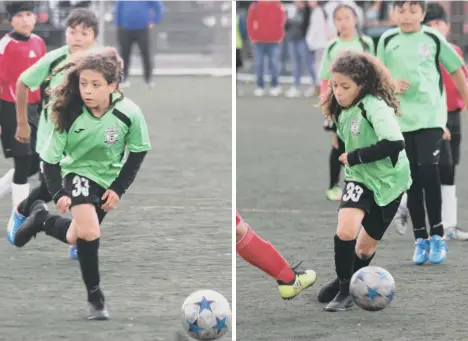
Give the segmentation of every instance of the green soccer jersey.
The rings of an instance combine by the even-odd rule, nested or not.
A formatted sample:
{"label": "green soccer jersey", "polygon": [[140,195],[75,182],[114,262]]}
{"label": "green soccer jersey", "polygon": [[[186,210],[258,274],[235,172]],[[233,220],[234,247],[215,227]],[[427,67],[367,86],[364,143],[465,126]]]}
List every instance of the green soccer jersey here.
{"label": "green soccer jersey", "polygon": [[423,25],[419,32],[411,33],[404,33],[398,28],[387,31],[380,38],[377,50],[377,56],[388,67],[394,79],[403,79],[409,82],[409,90],[399,95],[401,115],[398,119],[402,132],[409,132],[427,128],[445,127],[447,120],[446,98],[441,71],[439,67],[439,61],[450,74],[463,66],[463,61],[457,53],[446,40],[435,30]]}
{"label": "green soccer jersey", "polygon": [[[359,148],[369,147],[384,139],[391,141],[404,140],[393,109],[382,100],[369,94],[351,108],[342,111],[338,118],[337,127],[337,133],[344,142],[346,152],[351,152]],[[399,154],[396,164],[394,165],[389,157],[370,163],[360,164],[345,168],[345,180],[350,181],[355,181],[364,185],[374,193],[374,200],[380,206],[385,206],[397,198],[400,194],[409,189],[412,183],[409,164],[406,153],[403,149]],[[362,108],[358,108],[359,103]]]}
{"label": "green soccer jersey", "polygon": [[358,37],[350,41],[343,41],[338,38],[331,41],[326,48],[324,52],[321,64],[320,74],[320,78],[328,80],[330,79],[330,69],[332,65],[334,60],[340,52],[348,50],[352,51],[367,52],[373,54],[375,53],[375,47],[372,38],[365,36],[361,36],[360,38]]}
{"label": "green soccer jersey", "polygon": [[[53,69],[60,67],[69,61],[70,52],[68,46],[64,46],[49,52],[45,55],[36,63],[21,74],[20,79],[28,88],[34,91],[42,87],[46,87],[53,89],[62,83],[65,78],[66,72],[64,71],[52,76]],[[49,117],[50,109],[45,107],[48,103],[47,99],[43,98],[43,106],[37,130],[36,151],[40,153],[47,137],[53,129],[53,125]]]}
{"label": "green soccer jersey", "polygon": [[[52,164],[60,163],[63,178],[70,173],[74,173],[89,179],[106,189],[111,185],[118,175],[124,163],[124,157],[126,146],[129,152],[143,152],[151,149],[150,141],[147,126],[143,114],[138,106],[127,97],[110,107],[111,108],[100,118],[95,117],[84,105],[82,112],[73,123],[68,131],[60,132],[54,128],[49,136],[40,155],[45,162]],[[114,93],[113,98],[118,95]]]}

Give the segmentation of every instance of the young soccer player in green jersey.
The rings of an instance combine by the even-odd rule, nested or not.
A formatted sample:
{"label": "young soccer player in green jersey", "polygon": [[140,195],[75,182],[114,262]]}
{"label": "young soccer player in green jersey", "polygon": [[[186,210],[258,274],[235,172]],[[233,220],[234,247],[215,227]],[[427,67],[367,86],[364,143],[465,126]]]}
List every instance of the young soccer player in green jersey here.
{"label": "young soccer player in green jersey", "polygon": [[[49,93],[64,81],[66,72],[57,72],[56,70],[67,63],[73,54],[87,50],[95,43],[98,32],[98,19],[90,9],[79,8],[72,11],[67,20],[67,27],[65,33],[67,45],[48,53],[35,64],[24,72],[18,80],[16,89],[17,97],[16,103],[18,127],[16,137],[21,143],[28,143],[31,135],[27,117],[27,95],[28,89],[33,90],[40,89],[42,96],[42,107],[37,134],[36,151],[39,155],[43,148],[47,137],[53,129],[53,124],[49,116],[50,114],[49,105],[50,97]],[[41,166],[40,185],[30,192],[29,196],[13,209],[8,225],[7,236],[10,243],[14,244],[14,237],[18,228],[30,214],[32,204],[39,199],[49,203],[52,199],[48,192],[42,173]],[[70,258],[76,258],[76,248],[70,247]]]}
{"label": "young soccer player in green jersey", "polygon": [[[51,118],[55,126],[40,155],[44,163],[44,174],[48,190],[61,213],[71,211],[72,219],[50,214],[42,201],[38,200],[32,204],[30,215],[17,231],[14,242],[16,246],[22,247],[36,234],[43,231],[48,235],[68,244],[76,244],[82,276],[87,290],[90,307],[89,319],[107,319],[108,315],[103,294],[100,288],[100,280],[98,254],[100,235],[100,225],[108,212],[116,208],[121,197],[133,182],[147,152],[151,147],[146,123],[140,108],[117,90],[123,78],[123,63],[114,48],[108,48],[101,51],[89,52],[82,57],[65,65],[64,69],[69,69],[65,82],[54,90],[54,100],[51,110]],[[129,153],[127,160],[123,161],[126,147]]]}
{"label": "young soccer player in green jersey", "polygon": [[410,167],[404,148],[404,140],[396,118],[398,114],[398,103],[395,97],[393,81],[388,71],[378,59],[368,54],[348,51],[337,59],[331,69],[331,83],[332,91],[324,102],[324,110],[326,115],[335,122],[338,134],[345,144],[345,152],[338,157],[345,166],[345,184],[338,215],[338,226],[334,240],[336,279],[322,287],[318,296],[319,302],[329,302],[324,310],[336,312],[346,310],[352,306],[353,302],[349,292],[349,283],[354,272],[370,264],[380,241],[398,209],[402,195],[411,185]]}
{"label": "young soccer player in green jersey", "polygon": [[[320,75],[321,83],[320,90],[321,98],[324,99],[329,91],[328,83],[330,79],[330,67],[333,61],[340,52],[345,50],[360,51],[368,52],[373,54],[375,49],[372,38],[360,34],[357,23],[359,19],[354,8],[345,4],[340,4],[333,12],[334,23],[339,37],[329,43],[324,52],[321,67]],[[341,169],[341,165],[338,159],[343,150],[343,143],[338,139],[333,122],[329,120],[325,120],[324,125],[325,130],[331,130],[333,139],[329,160],[330,184],[326,194],[327,199],[333,201],[340,200],[342,194],[339,182]]]}
{"label": "young soccer player in green jersey", "polygon": [[[441,214],[442,203],[440,179],[438,167],[442,139],[447,120],[446,98],[442,75],[439,63],[450,73],[458,90],[466,103],[468,103],[468,89],[462,69],[464,63],[454,49],[439,32],[421,24],[425,15],[426,1],[395,1],[393,17],[398,27],[385,32],[379,40],[377,55],[389,69],[396,81],[396,90],[398,94],[402,116],[398,120],[405,139],[406,151],[410,160],[413,183],[408,192],[407,204],[412,222],[416,245],[412,260],[416,264],[423,264],[428,261],[434,264],[438,264],[444,261],[447,255],[447,248]],[[429,235],[426,226],[426,209],[430,226]]]}

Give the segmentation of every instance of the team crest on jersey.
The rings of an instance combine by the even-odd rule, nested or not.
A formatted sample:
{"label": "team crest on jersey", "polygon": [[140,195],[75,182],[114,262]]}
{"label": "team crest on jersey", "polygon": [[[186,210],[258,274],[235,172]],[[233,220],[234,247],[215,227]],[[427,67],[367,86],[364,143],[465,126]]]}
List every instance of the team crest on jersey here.
{"label": "team crest on jersey", "polygon": [[112,127],[106,129],[105,132],[105,139],[106,137],[105,143],[108,144],[115,144],[118,140],[119,135],[118,131],[116,127],[112,126]]}
{"label": "team crest on jersey", "polygon": [[427,59],[431,57],[432,51],[430,44],[426,43],[420,43],[418,47],[418,51],[419,57],[423,59]]}
{"label": "team crest on jersey", "polygon": [[352,136],[359,136],[360,134],[360,130],[361,116],[357,116],[357,117],[353,119],[351,127],[351,132]]}

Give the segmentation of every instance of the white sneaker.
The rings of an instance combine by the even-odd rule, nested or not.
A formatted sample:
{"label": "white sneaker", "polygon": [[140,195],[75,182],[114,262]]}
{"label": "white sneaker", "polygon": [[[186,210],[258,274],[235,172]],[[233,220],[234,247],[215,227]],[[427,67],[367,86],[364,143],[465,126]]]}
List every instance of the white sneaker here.
{"label": "white sneaker", "polygon": [[316,91],[315,87],[311,87],[305,91],[304,94],[305,97],[313,97],[319,95],[316,92]]}
{"label": "white sneaker", "polygon": [[286,97],[290,98],[294,98],[301,97],[302,95],[301,91],[297,88],[295,87],[291,87],[285,94]]}
{"label": "white sneaker", "polygon": [[254,95],[257,97],[261,97],[265,95],[265,90],[262,88],[256,88],[254,92]]}
{"label": "white sneaker", "polygon": [[467,232],[463,230],[458,227],[453,227],[451,228],[445,228],[444,231],[445,234],[447,239],[452,240],[457,240],[464,241],[468,240],[468,232]]}
{"label": "white sneaker", "polygon": [[391,224],[396,230],[397,233],[403,236],[406,233],[409,221],[410,220],[409,211],[406,206],[400,206]]}
{"label": "white sneaker", "polygon": [[276,97],[280,95],[282,92],[282,90],[280,86],[275,86],[277,87],[271,88],[269,92],[270,96]]}

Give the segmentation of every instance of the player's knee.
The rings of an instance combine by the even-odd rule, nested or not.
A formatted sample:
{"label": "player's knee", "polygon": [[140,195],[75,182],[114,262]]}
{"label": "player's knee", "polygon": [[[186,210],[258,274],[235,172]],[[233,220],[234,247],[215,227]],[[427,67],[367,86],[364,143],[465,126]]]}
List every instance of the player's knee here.
{"label": "player's knee", "polygon": [[374,255],[376,251],[376,244],[375,246],[369,245],[362,245],[356,244],[356,250],[355,248],[356,256],[363,260],[366,260],[372,257],[372,255]]}
{"label": "player's knee", "polygon": [[[88,241],[92,241],[95,240],[100,237],[100,229],[99,225],[95,224],[97,225],[85,226],[78,226],[77,234],[77,238]],[[67,236],[67,240],[70,244],[71,240],[68,240],[68,234]],[[76,244],[76,240],[75,238],[75,242]]]}
{"label": "player's knee", "polygon": [[71,211],[73,216],[73,220],[72,224],[77,232],[77,237],[82,240],[91,241],[96,239],[100,237],[100,228],[98,219],[96,211],[94,205],[88,204],[84,204],[78,205],[72,207]]}
{"label": "player's knee", "polygon": [[339,224],[336,235],[338,236],[340,240],[347,241],[353,240],[356,239],[357,232],[354,226],[343,224]]}

